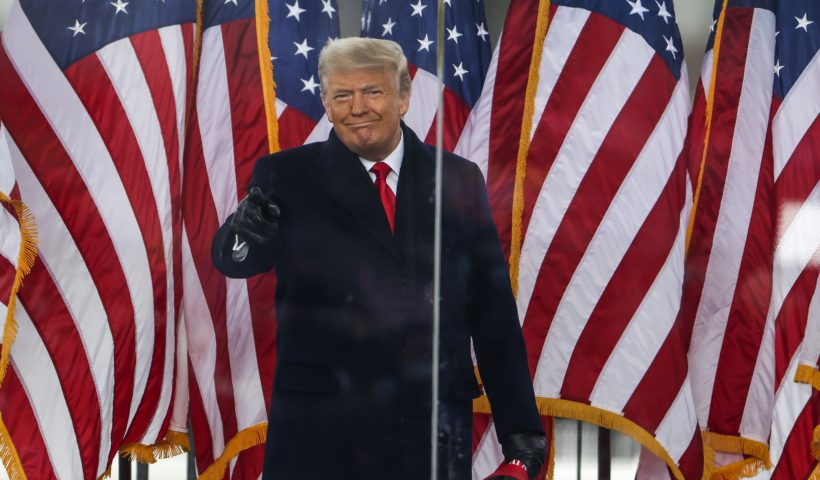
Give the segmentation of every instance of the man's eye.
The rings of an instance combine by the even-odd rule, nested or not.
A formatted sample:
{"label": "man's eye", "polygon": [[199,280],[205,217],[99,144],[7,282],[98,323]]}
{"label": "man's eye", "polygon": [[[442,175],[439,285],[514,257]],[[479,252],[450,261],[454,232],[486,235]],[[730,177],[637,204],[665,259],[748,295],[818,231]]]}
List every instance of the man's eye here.
{"label": "man's eye", "polygon": [[382,94],[382,91],[378,90],[371,90],[366,92],[366,95],[373,97],[378,96]]}

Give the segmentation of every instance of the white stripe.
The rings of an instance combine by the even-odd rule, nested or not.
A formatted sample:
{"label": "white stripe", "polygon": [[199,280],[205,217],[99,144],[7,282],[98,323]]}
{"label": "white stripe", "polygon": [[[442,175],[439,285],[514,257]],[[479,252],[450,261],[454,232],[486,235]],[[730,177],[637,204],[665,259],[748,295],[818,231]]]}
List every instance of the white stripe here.
{"label": "white stripe", "polygon": [[[591,405],[610,411],[620,413],[637,388],[641,380],[650,366],[675,323],[680,306],[684,273],[684,250],[686,229],[690,208],[684,208],[680,211],[678,230],[674,243],[663,265],[603,367],[590,397]],[[685,181],[687,206],[692,196],[689,183]],[[681,358],[681,368],[685,368],[685,359]],[[645,177],[635,176],[636,180]]]}
{"label": "white stripe", "polygon": [[[149,87],[133,45],[128,38],[110,44],[98,51],[97,56],[108,75],[127,116],[140,149],[150,184],[152,197],[144,196],[137,201],[148,203],[151,197],[158,214],[165,266],[166,310],[166,321],[172,325],[174,320],[172,221],[171,196],[168,163],[161,126]],[[163,381],[161,395],[166,397],[166,404],[148,405],[150,409],[155,411],[155,418],[147,430],[158,430],[164,418],[170,393],[171,381]],[[152,356],[156,346],[153,322],[144,326],[145,335],[137,337],[137,350],[143,350]],[[143,369],[138,363],[135,378],[135,398],[144,396],[150,370],[150,361]],[[132,403],[128,423],[132,422],[139,404]],[[166,343],[166,356],[169,347]]]}
{"label": "white stripe", "polygon": [[[569,130],[539,193],[522,246],[519,277],[518,306],[519,318],[524,319],[546,253],[561,222],[585,174],[607,134],[655,53],[640,36],[630,30],[624,30],[610,57],[592,86]],[[530,152],[533,161],[538,162],[537,152]]]}
{"label": "white stripe", "polygon": [[326,141],[332,128],[332,124],[328,121],[326,113],[321,118],[304,142],[306,144],[316,142]]}
{"label": "white stripe", "polygon": [[702,61],[700,78],[702,87],[705,95],[708,99],[709,93],[709,89],[711,88],[711,84],[714,56],[714,50],[710,49],[710,50],[706,52]]}
{"label": "white stripe", "polygon": [[[58,376],[50,357],[25,308],[18,301],[15,313],[15,317],[19,327],[17,337],[11,349],[11,367],[15,370],[36,419],[39,433],[45,445],[52,468],[58,479],[74,479],[83,478],[83,468],[76,434]],[[6,317],[7,306],[0,302],[0,316]],[[14,18],[15,6],[9,18]]]}
{"label": "white stripe", "polygon": [[437,110],[439,91],[441,87],[436,76],[419,67],[412,81],[412,92],[408,111],[404,117],[405,122],[418,136],[422,141],[426,138],[435,118]]}
{"label": "white stripe", "polygon": [[691,443],[694,435],[700,435],[690,380],[687,376],[676,398],[661,422],[655,433],[656,440],[662,445],[677,464]]}
{"label": "white stripe", "polygon": [[[4,232],[0,237],[0,252],[3,252],[4,256],[8,258],[15,270],[18,266],[19,252],[21,242],[20,225],[17,219],[4,208],[0,208],[0,232]],[[4,327],[5,317],[0,318],[0,327]],[[7,301],[8,298],[0,297],[0,301]]]}
{"label": "white stripe", "polygon": [[11,142],[10,147],[13,160],[19,173],[19,184],[22,197],[37,220],[39,261],[43,264],[54,283],[74,323],[83,345],[83,354],[89,365],[100,406],[101,433],[97,475],[101,474],[108,468],[108,456],[112,441],[111,436],[113,417],[113,400],[115,377],[114,343],[107,316],[97,289],[75,242],[65,225],[61,217],[16,145]]}
{"label": "white stripe", "polygon": [[264,422],[267,418],[260,376],[259,375],[247,286],[247,281],[243,279],[235,279],[227,278],[227,324],[228,346],[235,403],[237,424],[239,430]]}
{"label": "white stripe", "polygon": [[464,128],[455,149],[454,153],[472,161],[477,164],[486,180],[488,170],[492,112],[494,92],[499,52],[503,41],[503,32],[498,41],[497,46],[493,53],[483,86],[481,95],[469,115]]}
{"label": "white stripe", "polygon": [[183,306],[189,358],[198,387],[211,436],[214,459],[224,451],[225,441],[221,414],[217,400],[215,380],[216,344],[213,322],[197,272],[191,251],[186,227],[183,225],[182,240],[183,286],[185,293],[183,297]]}
{"label": "white stripe", "polygon": [[[774,413],[772,421],[771,435],[769,442],[770,458],[773,465],[777,466],[784,452],[785,445],[799,416],[812,396],[812,387],[808,385],[794,382],[793,380],[798,364],[796,355],[791,361],[784,378],[779,387],[774,404]],[[769,470],[762,470],[754,479],[758,480],[769,479],[777,467]]]}
{"label": "white stripe", "polygon": [[820,86],[820,51],[818,51],[808,65],[783,101],[773,121],[774,180],[778,179],[780,174],[809,128],[816,120],[820,112]]}
{"label": "white stripe", "polygon": [[178,25],[172,25],[158,30],[171,80],[175,107],[178,143],[179,147],[177,152],[178,158],[170,161],[176,160],[179,166],[180,180],[183,170],[182,162],[185,138],[185,124],[187,101],[187,61],[182,27]]}
{"label": "white stripe", "polygon": [[820,278],[817,278],[816,288],[811,299],[807,317],[806,331],[800,353],[800,363],[816,369],[820,363]]}
{"label": "white stripe", "polygon": [[530,140],[534,137],[547,103],[573,49],[591,13],[588,9],[574,8],[561,6],[557,9],[543,44],[541,62],[539,68],[539,80],[536,95],[534,101],[534,113],[530,133]]}
{"label": "white stripe", "polygon": [[785,299],[799,276],[809,263],[820,245],[820,183],[818,183],[794,218],[775,249],[772,295],[763,338],[755,366],[739,430],[743,436],[764,440],[768,437],[772,419],[771,408],[773,400],[775,353],[775,322]]}
{"label": "white stripe", "polygon": [[4,193],[8,196],[13,188],[15,181],[15,175],[6,141],[6,137],[10,137],[4,125],[0,122],[0,192]]}
{"label": "white stripe", "polygon": [[277,119],[281,118],[282,115],[284,111],[288,106],[287,104],[278,97],[276,97],[275,102],[275,107],[277,118]]}
{"label": "white stripe", "polygon": [[500,445],[497,439],[497,435],[494,421],[491,420],[473,456],[472,469],[472,478],[477,479],[484,479],[498,468],[504,460]]}
{"label": "white stripe", "polygon": [[11,61],[73,161],[78,173],[83,179],[111,238],[117,260],[121,263],[134,313],[136,345],[135,382],[135,394],[132,398],[130,419],[138,406],[141,393],[140,386],[150,367],[153,338],[153,294],[149,265],[138,224],[123,186],[106,147],[87,112],[63,74],[43,46],[28,20],[18,7],[11,12],[4,35],[7,52]]}
{"label": "white stripe", "polygon": [[221,28],[208,28],[203,34],[200,66],[199,85],[197,91],[197,106],[203,153],[211,190],[213,195],[219,224],[223,224],[226,218],[237,206],[237,187],[235,175],[231,107]]}
{"label": "white stripe", "polygon": [[[705,274],[701,298],[698,306],[689,357],[692,369],[693,389],[698,400],[698,416],[703,426],[707,422],[711,406],[712,394],[725,331],[734,297],[756,195],[770,113],[773,78],[771,66],[774,62],[774,15],[769,11],[756,9],[752,22],[742,86],[723,193],[714,233],[714,238]],[[752,242],[761,241],[753,237]]]}

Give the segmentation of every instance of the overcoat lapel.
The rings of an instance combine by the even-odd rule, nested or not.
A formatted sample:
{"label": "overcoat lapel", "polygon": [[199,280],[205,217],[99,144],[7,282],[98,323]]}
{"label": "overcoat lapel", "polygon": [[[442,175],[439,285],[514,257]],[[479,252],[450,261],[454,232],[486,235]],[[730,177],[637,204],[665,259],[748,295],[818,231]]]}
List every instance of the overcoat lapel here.
{"label": "overcoat lapel", "polygon": [[331,196],[357,220],[383,247],[387,249],[397,261],[401,263],[401,255],[396,241],[389,227],[386,216],[377,192],[368,174],[356,155],[352,152],[338,139],[335,132],[331,131],[328,140],[323,144],[320,155],[317,161],[317,167],[323,171],[319,176],[320,182]]}

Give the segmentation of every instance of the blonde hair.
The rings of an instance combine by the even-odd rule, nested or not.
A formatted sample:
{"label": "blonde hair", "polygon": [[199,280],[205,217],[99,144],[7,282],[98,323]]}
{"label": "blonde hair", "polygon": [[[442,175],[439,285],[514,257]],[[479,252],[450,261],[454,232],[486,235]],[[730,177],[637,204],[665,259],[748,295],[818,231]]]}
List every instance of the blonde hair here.
{"label": "blonde hair", "polygon": [[322,93],[326,93],[326,84],[328,76],[334,72],[340,71],[365,70],[379,70],[388,71],[395,74],[399,93],[403,96],[411,94],[411,80],[408,69],[407,60],[399,44],[390,40],[356,37],[349,37],[329,41],[321,51],[319,58],[318,71]]}

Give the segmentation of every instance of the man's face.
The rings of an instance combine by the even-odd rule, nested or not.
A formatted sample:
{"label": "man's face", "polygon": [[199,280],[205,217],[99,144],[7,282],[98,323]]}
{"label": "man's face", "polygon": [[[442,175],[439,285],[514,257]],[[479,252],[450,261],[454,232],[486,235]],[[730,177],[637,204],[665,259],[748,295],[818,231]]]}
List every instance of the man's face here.
{"label": "man's face", "polygon": [[348,148],[362,157],[374,161],[383,160],[398,144],[401,137],[400,120],[409,107],[409,95],[401,95],[398,91],[395,78],[390,72],[382,70],[357,70],[334,72],[328,75],[323,100],[328,118],[333,124],[336,133],[340,139]]}

